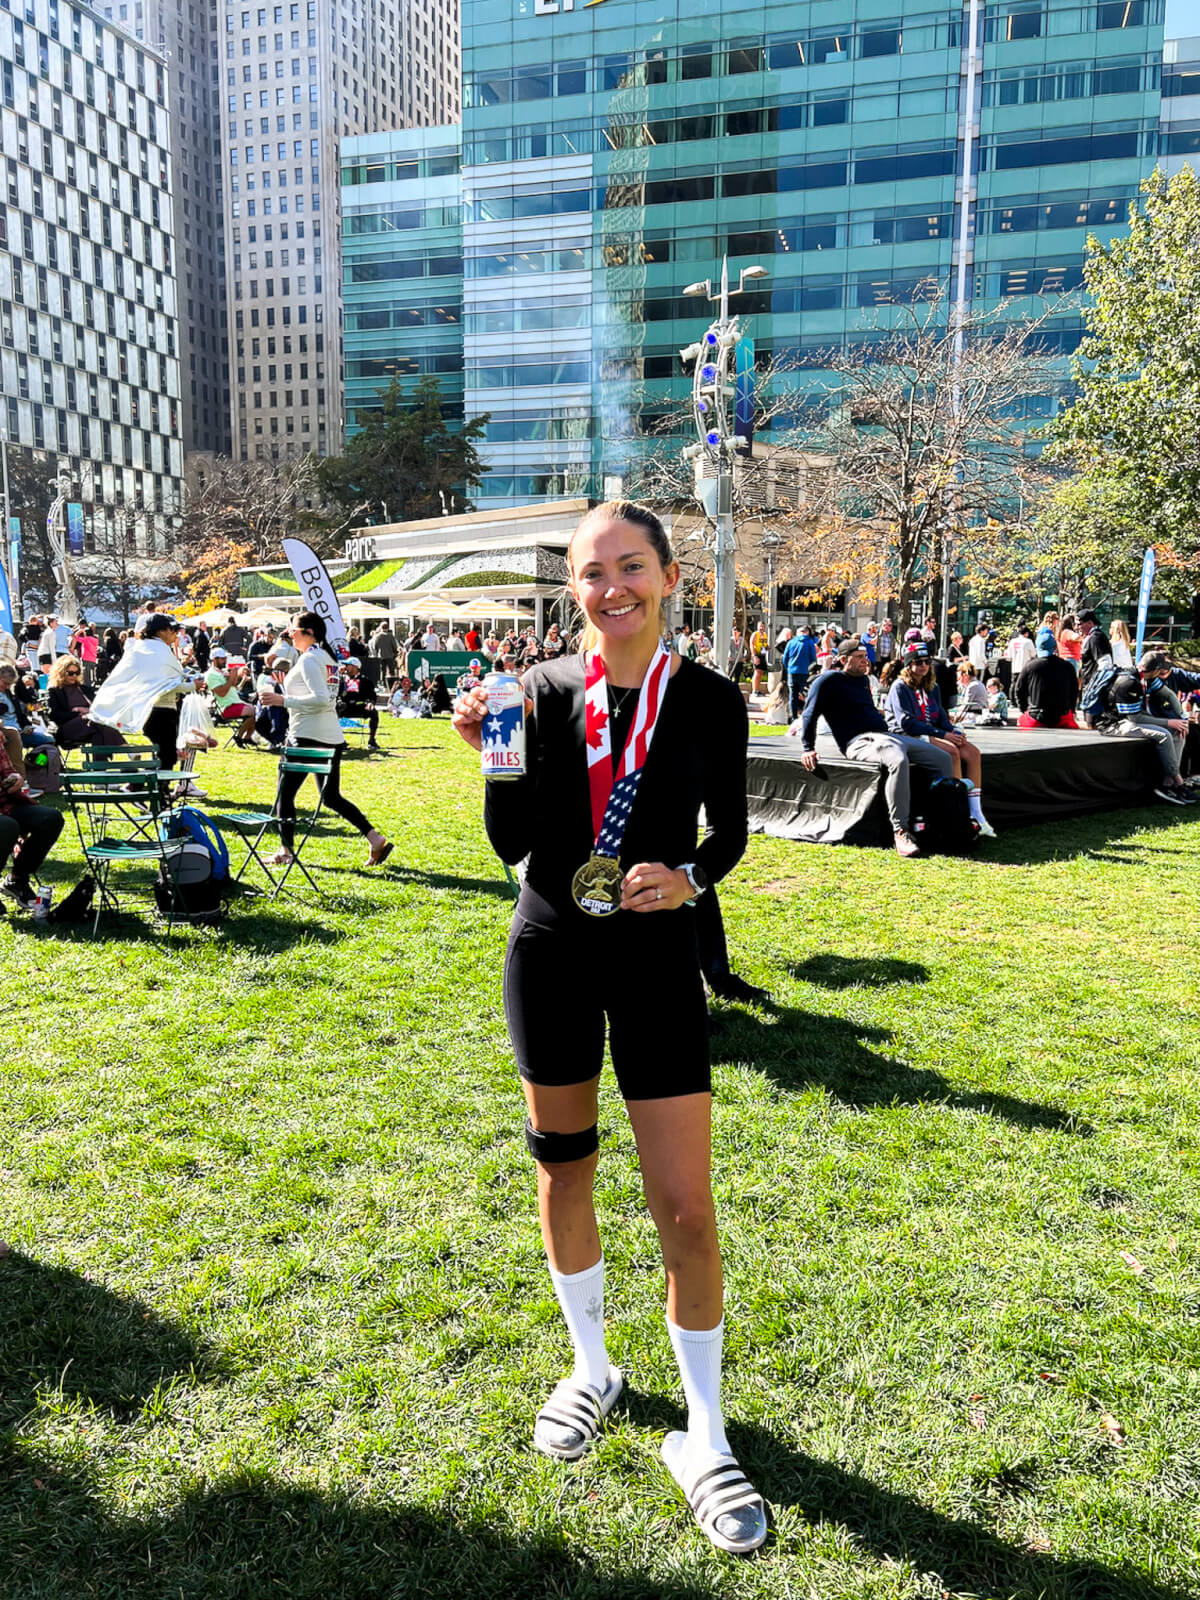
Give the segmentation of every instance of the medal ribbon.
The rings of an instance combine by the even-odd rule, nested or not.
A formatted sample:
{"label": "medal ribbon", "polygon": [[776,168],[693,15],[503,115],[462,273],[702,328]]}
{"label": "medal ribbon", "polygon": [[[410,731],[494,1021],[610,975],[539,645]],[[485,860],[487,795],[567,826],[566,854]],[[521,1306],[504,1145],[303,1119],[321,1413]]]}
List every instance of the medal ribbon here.
{"label": "medal ribbon", "polygon": [[597,651],[588,657],[585,680],[585,721],[588,774],[596,854],[617,857],[661,709],[669,674],[670,653],[661,645],[649,664],[640,690],[636,711],[617,770],[614,775],[604,664]]}

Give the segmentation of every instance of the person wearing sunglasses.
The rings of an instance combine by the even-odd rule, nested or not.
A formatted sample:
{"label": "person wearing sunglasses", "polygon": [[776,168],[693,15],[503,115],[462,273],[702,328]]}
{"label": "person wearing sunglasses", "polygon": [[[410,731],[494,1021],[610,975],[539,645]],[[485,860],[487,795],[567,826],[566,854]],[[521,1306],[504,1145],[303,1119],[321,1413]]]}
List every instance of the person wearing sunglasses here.
{"label": "person wearing sunglasses", "polygon": [[48,700],[49,719],[56,731],[56,739],[60,749],[73,749],[85,744],[116,746],[125,742],[119,731],[89,720],[93,693],[83,685],[84,665],[72,656],[62,656],[55,662],[49,675]]}

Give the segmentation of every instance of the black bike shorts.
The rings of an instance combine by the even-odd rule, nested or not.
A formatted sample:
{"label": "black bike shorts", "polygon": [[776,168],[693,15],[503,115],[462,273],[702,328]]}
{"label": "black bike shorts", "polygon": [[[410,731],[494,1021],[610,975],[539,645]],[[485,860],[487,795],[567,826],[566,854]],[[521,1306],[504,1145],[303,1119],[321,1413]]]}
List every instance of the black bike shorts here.
{"label": "black bike shorts", "polygon": [[695,939],[693,912],[687,907],[671,912],[623,913],[583,931],[567,926],[548,927],[532,921],[518,908],[510,931],[504,970],[504,1006],[512,1045],[522,1078],[542,1086],[568,1086],[593,1080],[602,1070],[606,1028],[618,1088],[626,1101],[675,1097],[711,1091],[707,1010]]}

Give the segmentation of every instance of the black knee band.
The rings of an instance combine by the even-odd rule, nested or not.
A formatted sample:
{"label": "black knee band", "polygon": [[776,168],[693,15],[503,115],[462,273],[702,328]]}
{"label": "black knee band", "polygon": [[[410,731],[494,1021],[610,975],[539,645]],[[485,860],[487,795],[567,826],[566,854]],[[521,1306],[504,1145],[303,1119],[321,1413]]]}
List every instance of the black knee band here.
{"label": "black knee band", "polygon": [[546,1164],[570,1162],[584,1159],[596,1153],[599,1147],[598,1130],[596,1123],[586,1130],[568,1134],[535,1129],[527,1117],[525,1124],[526,1141],[530,1153],[536,1161]]}

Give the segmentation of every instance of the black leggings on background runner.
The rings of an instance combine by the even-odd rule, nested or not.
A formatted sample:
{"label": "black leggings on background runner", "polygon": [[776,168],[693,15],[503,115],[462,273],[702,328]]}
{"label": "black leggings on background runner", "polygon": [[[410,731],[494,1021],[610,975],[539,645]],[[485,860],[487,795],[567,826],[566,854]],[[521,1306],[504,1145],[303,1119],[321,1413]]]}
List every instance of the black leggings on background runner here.
{"label": "black leggings on background runner", "polygon": [[[349,823],[365,836],[372,831],[372,825],[362,812],[340,792],[340,767],[345,745],[332,745],[316,740],[308,740],[302,748],[327,749],[333,753],[333,763],[328,779],[317,778],[318,789],[322,791],[325,805]],[[295,798],[309,774],[302,772],[286,772],[281,775],[278,799],[281,842],[290,851],[295,843]],[[284,761],[288,757],[285,748]]]}

